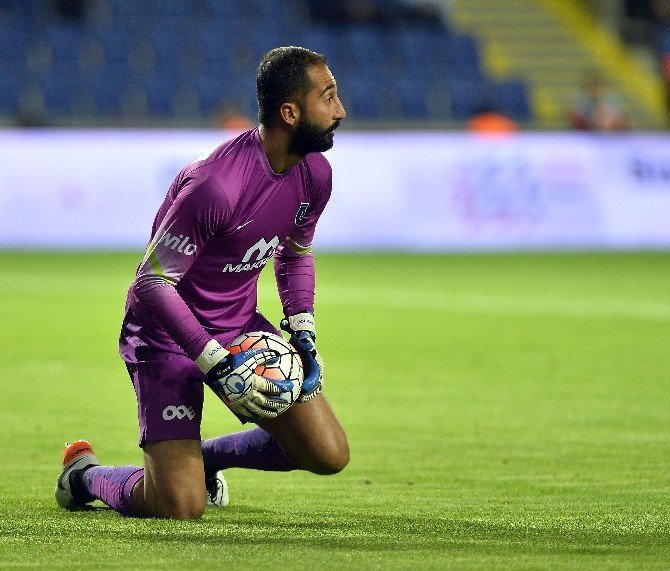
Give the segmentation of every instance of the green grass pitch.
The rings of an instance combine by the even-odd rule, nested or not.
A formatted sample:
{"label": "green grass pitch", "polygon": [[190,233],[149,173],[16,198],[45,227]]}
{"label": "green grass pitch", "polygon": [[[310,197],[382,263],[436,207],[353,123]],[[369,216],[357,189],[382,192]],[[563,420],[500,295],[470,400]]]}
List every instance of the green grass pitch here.
{"label": "green grass pitch", "polygon": [[[327,393],[348,432],[353,458],[345,472],[333,477],[230,470],[231,504],[228,509],[209,508],[200,522],[125,519],[106,509],[74,514],[58,509],[52,495],[64,440],[88,437],[104,464],[138,463],[134,394],[115,347],[126,291],[141,254],[0,253],[0,342],[0,567],[238,568],[347,569],[513,568],[670,568],[670,254],[662,253],[448,255],[319,255],[317,303],[319,345],[326,362]],[[212,397],[206,400],[203,437],[240,429],[230,414]],[[259,306],[277,322],[280,310],[269,270],[263,275]]]}

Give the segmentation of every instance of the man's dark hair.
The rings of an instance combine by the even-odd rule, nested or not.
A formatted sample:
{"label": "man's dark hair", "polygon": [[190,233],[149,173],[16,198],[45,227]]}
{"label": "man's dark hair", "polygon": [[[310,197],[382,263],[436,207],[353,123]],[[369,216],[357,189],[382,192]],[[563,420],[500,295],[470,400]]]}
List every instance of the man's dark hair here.
{"label": "man's dark hair", "polygon": [[312,86],[308,73],[308,67],[318,65],[323,65],[327,64],[325,56],[305,48],[291,46],[289,47],[279,47],[271,50],[264,55],[259,65],[257,73],[257,94],[259,109],[259,122],[265,126],[270,126],[275,119],[278,111],[284,102],[295,102],[302,105],[303,99]]}

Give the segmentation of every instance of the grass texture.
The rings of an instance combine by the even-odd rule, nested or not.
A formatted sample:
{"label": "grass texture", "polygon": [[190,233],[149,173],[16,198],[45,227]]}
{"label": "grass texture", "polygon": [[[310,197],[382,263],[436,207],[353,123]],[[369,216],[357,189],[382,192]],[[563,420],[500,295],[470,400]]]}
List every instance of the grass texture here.
{"label": "grass texture", "polygon": [[[230,469],[231,507],[211,509],[197,522],[124,519],[106,508],[71,514],[58,508],[52,496],[64,440],[90,438],[104,464],[140,464],[133,390],[115,348],[126,292],[140,253],[1,253],[0,358],[0,567],[186,568],[399,569],[473,568],[662,569],[670,566],[670,255],[663,253],[443,255],[318,255],[317,319],[320,349],[326,361],[326,391],[349,435],[353,461],[339,476],[323,477],[297,472],[282,475]],[[215,398],[206,399],[203,437],[239,430],[239,425]],[[270,270],[262,275],[259,306],[275,322],[281,313]]]}

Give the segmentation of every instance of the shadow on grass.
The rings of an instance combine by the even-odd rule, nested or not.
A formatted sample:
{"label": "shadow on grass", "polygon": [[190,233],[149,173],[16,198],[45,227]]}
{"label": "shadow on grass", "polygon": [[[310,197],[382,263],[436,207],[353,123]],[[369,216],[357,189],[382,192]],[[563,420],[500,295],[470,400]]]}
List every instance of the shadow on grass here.
{"label": "shadow on grass", "polygon": [[557,520],[554,524],[527,520],[520,516],[512,522],[432,517],[368,514],[357,511],[340,510],[336,513],[281,512],[251,506],[235,506],[223,509],[209,508],[201,520],[187,522],[151,519],[123,518],[108,508],[99,507],[66,516],[68,533],[76,528],[77,532],[102,541],[118,539],[120,534],[140,543],[192,543],[200,546],[242,548],[249,546],[256,548],[274,550],[279,540],[283,547],[304,547],[314,542],[321,548],[348,551],[376,551],[398,550],[410,552],[438,551],[449,552],[475,549],[480,552],[493,553],[500,551],[549,555],[576,554],[620,555],[642,553],[670,553],[670,532],[661,528],[611,524],[581,519]]}

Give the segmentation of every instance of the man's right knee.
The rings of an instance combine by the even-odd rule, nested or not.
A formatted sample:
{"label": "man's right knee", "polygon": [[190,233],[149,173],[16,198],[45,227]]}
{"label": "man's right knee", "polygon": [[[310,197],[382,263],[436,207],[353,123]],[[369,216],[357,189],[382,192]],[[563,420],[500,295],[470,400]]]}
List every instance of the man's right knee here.
{"label": "man's right knee", "polygon": [[182,520],[188,520],[199,519],[204,513],[206,506],[205,496],[204,493],[198,497],[190,496],[184,494],[166,497],[158,498],[154,507],[155,517]]}
{"label": "man's right knee", "polygon": [[175,519],[197,519],[203,515],[206,505],[206,495],[204,477],[204,469],[200,444],[200,440],[177,440],[175,441],[161,441],[150,443],[145,446],[145,476],[141,490],[137,490],[143,501],[142,510],[146,516]]}
{"label": "man's right knee", "polygon": [[200,490],[177,490],[162,486],[161,491],[145,489],[143,480],[141,480],[133,491],[133,505],[136,512],[144,517],[148,517],[183,520],[191,520],[200,518],[204,513],[206,506],[206,499],[204,491],[199,494]]}

